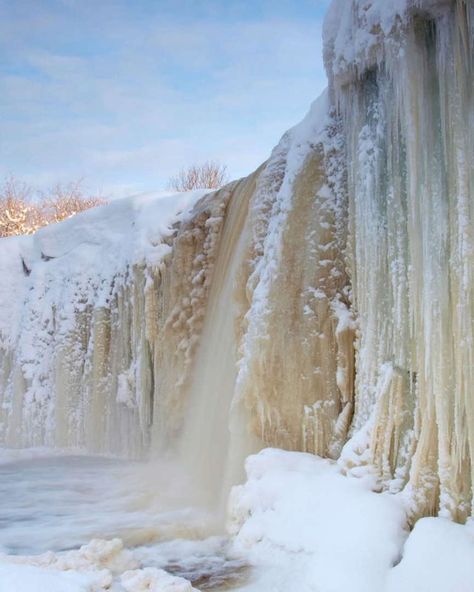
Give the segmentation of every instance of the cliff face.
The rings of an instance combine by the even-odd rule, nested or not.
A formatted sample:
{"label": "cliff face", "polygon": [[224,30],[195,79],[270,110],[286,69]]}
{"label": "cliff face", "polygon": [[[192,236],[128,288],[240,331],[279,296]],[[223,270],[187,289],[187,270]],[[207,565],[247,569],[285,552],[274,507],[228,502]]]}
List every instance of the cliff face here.
{"label": "cliff face", "polygon": [[[348,179],[349,261],[354,311],[358,320],[355,412],[351,433],[365,433],[363,446],[357,437],[347,445],[343,461],[350,467],[361,462],[373,464],[384,488],[411,493],[413,514],[437,512],[461,520],[471,513],[474,432],[472,386],[473,291],[472,274],[474,172],[473,147],[474,136],[473,51],[473,6],[463,1],[428,3],[406,3],[402,17],[384,21],[385,30],[370,29],[384,41],[380,47],[369,36],[363,70],[356,70],[338,56],[336,40],[328,54],[329,72],[335,63],[335,74],[330,78],[333,97],[341,112],[345,133]],[[363,20],[362,8],[354,8],[352,16],[358,28]]]}
{"label": "cliff face", "polygon": [[285,134],[267,162],[251,175],[212,194],[165,199],[136,198],[43,230],[32,236],[0,243],[2,277],[12,277],[12,287],[2,286],[0,389],[1,442],[10,446],[79,446],[91,451],[137,456],[173,449],[202,483],[229,484],[239,478],[244,456],[265,445],[312,452],[339,460],[342,469],[357,475],[369,471],[377,477],[379,488],[406,494],[413,517],[437,512],[461,521],[471,514],[474,459],[473,292],[474,105],[473,76],[474,8],[464,1],[333,2],[325,25],[325,58],[330,86],[302,123]]}

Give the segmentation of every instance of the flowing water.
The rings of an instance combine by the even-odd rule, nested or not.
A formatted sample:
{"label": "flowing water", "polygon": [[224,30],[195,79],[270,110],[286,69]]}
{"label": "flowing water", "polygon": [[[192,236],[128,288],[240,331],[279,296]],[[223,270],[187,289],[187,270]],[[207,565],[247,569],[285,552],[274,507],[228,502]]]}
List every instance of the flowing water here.
{"label": "flowing water", "polygon": [[242,560],[232,556],[226,536],[211,535],[213,526],[209,516],[204,510],[185,505],[189,495],[185,478],[169,463],[133,463],[99,457],[58,455],[16,460],[0,464],[0,550],[8,554],[29,555],[53,551],[59,552],[77,548],[95,538],[106,539],[121,538],[127,548],[131,548],[143,567],[157,567],[186,578],[202,589],[228,589],[243,579],[247,568]]}

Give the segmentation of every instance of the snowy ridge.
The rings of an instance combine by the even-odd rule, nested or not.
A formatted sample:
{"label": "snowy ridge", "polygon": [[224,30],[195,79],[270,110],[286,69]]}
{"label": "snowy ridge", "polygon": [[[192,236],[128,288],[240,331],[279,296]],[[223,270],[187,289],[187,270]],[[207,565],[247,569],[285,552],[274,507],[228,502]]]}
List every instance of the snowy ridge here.
{"label": "snowy ridge", "polygon": [[[41,285],[47,286],[49,301],[59,303],[65,286],[61,279],[68,277],[70,282],[77,282],[77,287],[93,284],[97,290],[102,282],[109,282],[114,275],[124,272],[128,266],[135,264],[159,265],[162,259],[171,249],[164,241],[173,235],[173,224],[189,214],[190,208],[206,191],[182,194],[150,193],[117,200],[105,206],[97,207],[79,214],[68,220],[42,228],[32,235],[2,239],[0,251],[0,272],[9,282],[3,282],[0,291],[2,306],[0,310],[0,337],[2,341],[14,342],[20,332],[22,308],[31,290],[40,290]],[[100,305],[100,301],[107,298],[107,291],[97,292],[96,305]]]}

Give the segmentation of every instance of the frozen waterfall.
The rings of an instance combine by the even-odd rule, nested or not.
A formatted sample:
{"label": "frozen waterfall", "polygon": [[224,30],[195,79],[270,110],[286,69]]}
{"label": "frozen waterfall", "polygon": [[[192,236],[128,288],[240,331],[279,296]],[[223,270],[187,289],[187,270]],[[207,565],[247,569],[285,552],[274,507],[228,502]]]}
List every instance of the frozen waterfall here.
{"label": "frozen waterfall", "polygon": [[41,230],[32,236],[0,240],[0,443],[11,448],[46,446],[137,458],[176,455],[201,484],[212,506],[222,506],[230,485],[240,480],[245,456],[266,445],[310,452],[337,460],[344,471],[357,475],[366,470],[377,477],[379,489],[405,495],[412,519],[437,513],[462,522],[472,514],[474,459],[474,6],[465,0],[405,0],[397,2],[335,0],[325,24],[325,56],[329,86],[301,123],[284,135],[267,162],[248,177],[232,183],[217,192],[128,198]]}

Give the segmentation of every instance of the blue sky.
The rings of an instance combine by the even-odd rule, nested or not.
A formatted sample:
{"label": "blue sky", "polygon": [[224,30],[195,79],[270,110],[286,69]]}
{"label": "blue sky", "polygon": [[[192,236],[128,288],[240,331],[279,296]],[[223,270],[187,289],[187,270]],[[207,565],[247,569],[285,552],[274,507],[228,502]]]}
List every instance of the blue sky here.
{"label": "blue sky", "polygon": [[298,121],[326,84],[321,54],[321,28],[327,0],[0,0],[0,178],[11,173],[38,187],[84,178],[87,189],[113,197],[141,191],[164,189],[169,177],[188,164],[214,158],[226,164],[232,179],[247,174],[265,160],[283,132]]}

